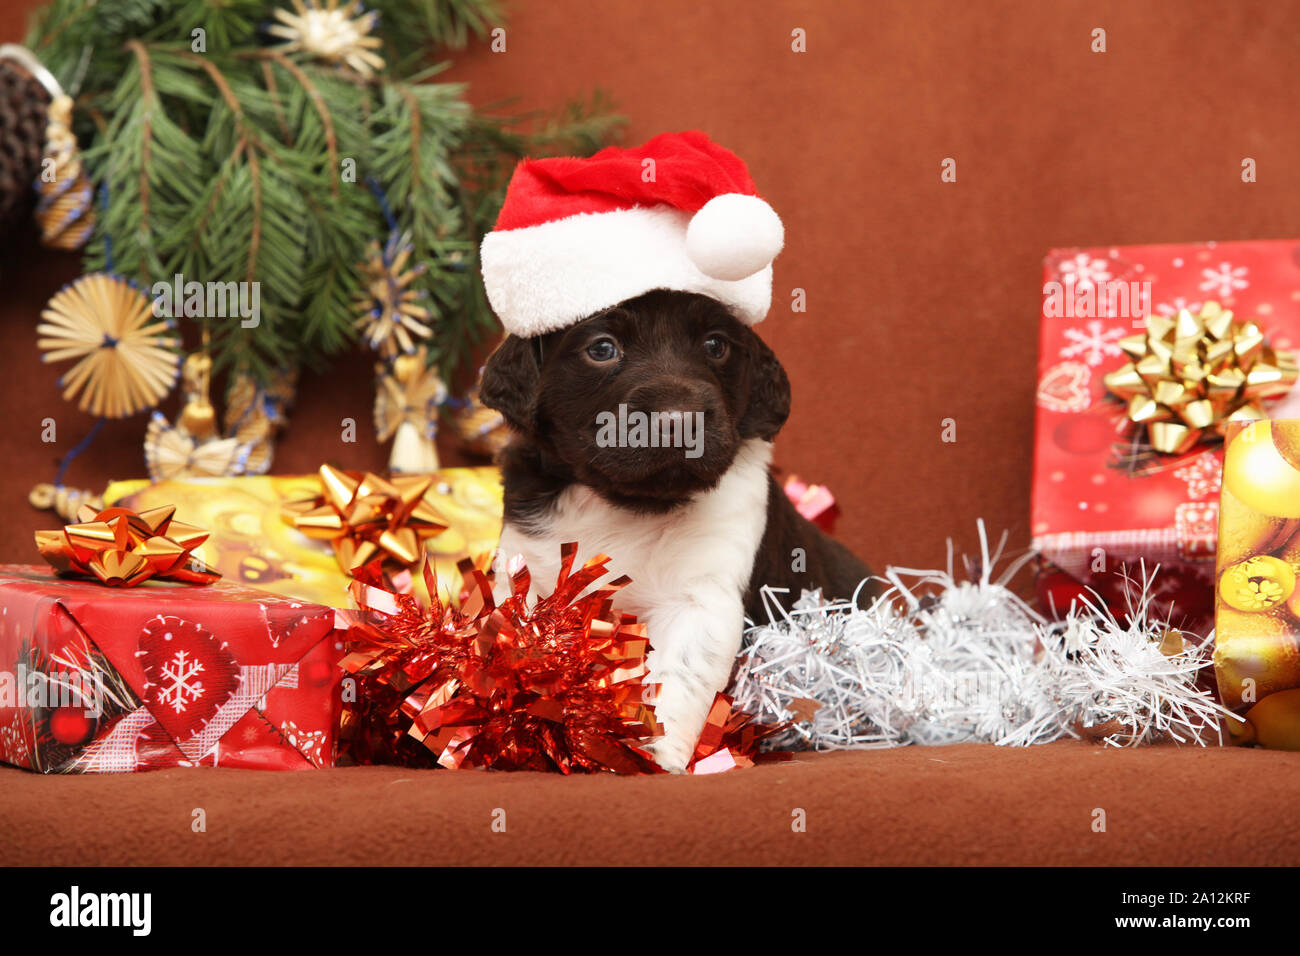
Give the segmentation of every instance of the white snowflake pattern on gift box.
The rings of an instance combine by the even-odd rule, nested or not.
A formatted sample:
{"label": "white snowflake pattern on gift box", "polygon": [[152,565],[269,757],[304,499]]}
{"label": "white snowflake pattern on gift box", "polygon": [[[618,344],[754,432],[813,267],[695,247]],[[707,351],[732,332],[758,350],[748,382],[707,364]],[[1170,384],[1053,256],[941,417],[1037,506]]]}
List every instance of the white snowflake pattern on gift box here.
{"label": "white snowflake pattern on gift box", "polygon": [[1206,268],[1202,270],[1203,279],[1199,288],[1204,292],[1211,293],[1221,298],[1230,298],[1238,291],[1248,288],[1250,284],[1246,276],[1250,273],[1246,266],[1233,267],[1229,262],[1223,261],[1216,269]]}
{"label": "white snowflake pattern on gift box", "polygon": [[1216,550],[1219,508],[1217,498],[1205,501],[1189,501],[1178,504],[1175,510],[1175,527],[1180,557],[1184,560],[1212,560]]}
{"label": "white snowflake pattern on gift box", "polygon": [[1060,349],[1059,353],[1062,358],[1081,358],[1091,366],[1098,366],[1109,357],[1119,357],[1123,354],[1118,342],[1128,333],[1122,328],[1107,328],[1101,320],[1089,320],[1083,328],[1075,327],[1065,329],[1063,334],[1070,343]]}
{"label": "white snowflake pattern on gift box", "polygon": [[203,664],[189,657],[184,649],[175,653],[170,661],[162,667],[161,672],[167,683],[162,686],[158,694],[159,701],[172,707],[175,712],[180,713],[184,712],[188,705],[197,702],[203,697],[205,692],[200,676],[204,670]]}
{"label": "white snowflake pattern on gift box", "polygon": [[1109,259],[1099,258],[1083,252],[1062,260],[1057,267],[1063,284],[1072,285],[1077,289],[1093,287],[1112,278],[1111,264]]}

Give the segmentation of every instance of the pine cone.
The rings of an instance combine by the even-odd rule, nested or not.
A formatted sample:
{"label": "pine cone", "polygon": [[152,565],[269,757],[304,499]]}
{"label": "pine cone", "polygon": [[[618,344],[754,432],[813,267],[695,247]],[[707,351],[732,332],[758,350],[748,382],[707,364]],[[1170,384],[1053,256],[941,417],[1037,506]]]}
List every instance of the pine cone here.
{"label": "pine cone", "polygon": [[0,59],[0,228],[9,225],[21,214],[29,210],[34,195],[33,184],[39,173],[43,152],[50,95],[41,83],[16,62]]}

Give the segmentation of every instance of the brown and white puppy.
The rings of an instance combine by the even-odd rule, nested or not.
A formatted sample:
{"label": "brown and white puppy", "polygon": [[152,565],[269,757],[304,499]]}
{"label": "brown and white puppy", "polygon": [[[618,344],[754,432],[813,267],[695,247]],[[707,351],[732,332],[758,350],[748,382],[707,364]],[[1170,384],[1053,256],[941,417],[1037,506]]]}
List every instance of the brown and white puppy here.
{"label": "brown and white puppy", "polygon": [[[821,588],[827,597],[868,599],[876,593],[868,567],[798,514],[770,472],[772,441],[790,413],[790,387],[784,370],[770,348],[716,300],[695,293],[653,290],[570,326],[535,338],[508,337],[488,361],[482,380],[481,399],[503,414],[517,434],[502,455],[506,515],[498,554],[503,562],[522,554],[536,582],[555,581],[562,542],[578,542],[580,562],[602,551],[612,557],[611,572],[633,578],[619,596],[619,608],[648,624],[650,680],[661,684],[655,708],[666,734],[652,746],[658,763],[672,772],[685,769],[716,693],[726,688],[741,641],[744,617],[766,619],[758,592],[763,585],[789,589],[795,598],[803,588]],[[611,429],[611,421],[639,420],[658,421],[647,431]]]}

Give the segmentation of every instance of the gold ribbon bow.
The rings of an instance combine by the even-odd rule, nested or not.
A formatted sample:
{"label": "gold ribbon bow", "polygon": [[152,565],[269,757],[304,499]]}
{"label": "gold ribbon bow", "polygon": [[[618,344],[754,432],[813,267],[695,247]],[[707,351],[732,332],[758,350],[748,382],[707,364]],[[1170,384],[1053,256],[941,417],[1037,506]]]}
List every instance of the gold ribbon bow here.
{"label": "gold ribbon bow", "polygon": [[78,522],[59,530],[37,531],[34,539],[43,558],[62,574],[76,574],[92,577],[109,586],[132,587],[152,577],[203,585],[211,584],[220,579],[220,573],[209,568],[191,552],[207,539],[209,532],[173,520],[175,506],[165,506],[138,513],[118,507],[99,510],[84,504],[77,513]]}
{"label": "gold ribbon bow", "polygon": [[314,498],[286,504],[282,511],[282,518],[308,537],[330,541],[341,567],[348,572],[380,555],[386,564],[392,563],[404,568],[412,567],[422,555],[425,540],[445,530],[447,526],[425,496],[435,481],[434,476],[403,476],[385,479],[375,474],[346,471],[325,464],[318,470],[323,493]]}
{"label": "gold ribbon bow", "polygon": [[1118,343],[1131,361],[1104,377],[1106,388],[1128,404],[1127,418],[1146,429],[1151,446],[1160,453],[1182,454],[1210,434],[1222,435],[1228,420],[1259,420],[1266,417],[1262,401],[1286,394],[1298,379],[1295,352],[1270,349],[1258,324],[1253,319],[1239,319],[1212,300],[1204,304],[1196,314],[1182,308],[1175,317],[1153,315],[1146,318],[1146,333],[1129,336]]}

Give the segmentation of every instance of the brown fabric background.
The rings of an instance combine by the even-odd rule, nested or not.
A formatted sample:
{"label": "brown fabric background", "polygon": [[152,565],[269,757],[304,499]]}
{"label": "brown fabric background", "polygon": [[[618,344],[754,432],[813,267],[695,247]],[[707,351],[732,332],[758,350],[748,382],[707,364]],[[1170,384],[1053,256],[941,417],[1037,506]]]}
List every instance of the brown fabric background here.
{"label": "brown fabric background", "polygon": [[[976,745],[803,755],[796,760],[707,777],[596,777],[361,768],[281,773],[229,770],[177,770],[107,777],[46,777],[0,768],[0,865],[335,865],[573,865],[920,865],[1295,865],[1295,755],[1280,752],[1182,750],[1164,746],[1122,752],[1067,742],[1013,750]],[[206,834],[190,830],[195,808],[206,810]],[[805,811],[806,833],[791,830],[797,809]],[[493,814],[504,810],[506,832],[492,832]],[[1105,832],[1093,831],[1098,809],[1104,812]]]}
{"label": "brown fabric background", "polygon": [[[946,537],[969,550],[977,516],[1026,545],[1040,259],[1053,246],[1300,236],[1296,183],[1300,136],[1294,78],[1300,5],[1294,2],[867,2],[514,2],[504,55],[476,47],[453,70],[479,105],[522,94],[519,107],[549,107],[601,85],[629,116],[628,143],[667,129],[701,128],[748,160],[757,183],[786,221],[788,247],[777,263],[773,312],[760,329],[787,366],[795,392],[794,414],[776,446],[779,466],[830,486],[844,507],[840,537],[876,565],[928,566],[943,562]],[[270,821],[364,806],[438,840],[392,842],[422,860],[661,859],[797,861],[1266,862],[1295,857],[1294,831],[1263,835],[1257,825],[1290,802],[1300,771],[1288,754],[1153,752],[1121,755],[1066,744],[1024,754],[978,748],[827,756],[710,780],[582,781],[456,777],[397,784],[408,773],[352,771],[280,779],[235,773],[168,774],[129,780],[41,780],[4,773],[6,830],[62,797],[122,807],[75,842],[103,861],[134,858],[113,835],[132,809],[205,804],[259,839],[257,851],[222,831],[187,859],[349,860],[358,851],[323,833],[318,847],[275,841]],[[37,363],[34,327],[41,306],[78,263],[18,242],[0,262],[0,384],[6,405],[0,452],[0,561],[31,559],[31,530],[49,524],[24,499],[91,423],[58,398],[54,371]],[[358,446],[339,443],[340,418],[369,422],[372,390],[368,358],[358,353],[339,358],[328,378],[308,376],[276,461],[278,471],[312,470],[325,458],[360,467],[382,465],[385,453],[364,434]],[[143,417],[110,426],[68,477],[85,486],[141,474]],[[462,814],[485,815],[501,793],[519,800],[528,823],[496,843],[486,839],[437,845]],[[1086,816],[1092,806],[1129,807],[1133,815],[1107,837],[1089,839]],[[673,826],[681,840],[619,844],[612,830],[627,818],[644,830]],[[800,842],[786,837],[790,805],[820,806],[823,820]],[[0,10],[0,41],[19,38],[27,1]],[[32,824],[27,850],[16,844],[7,855],[35,861],[31,847],[54,838]],[[61,443],[41,445],[40,420],[55,416]],[[790,52],[792,28],[806,29],[808,53]],[[1257,160],[1259,182],[1241,183],[1241,160]],[[957,159],[958,182],[939,181],[943,158]],[[1089,51],[1093,28],[1106,29],[1108,53]],[[794,287],[807,290],[808,313],[790,312]],[[957,442],[940,442],[941,421],[956,419]],[[1243,798],[1256,811],[1249,825],[1231,809]],[[245,799],[262,812],[232,816]]]}

